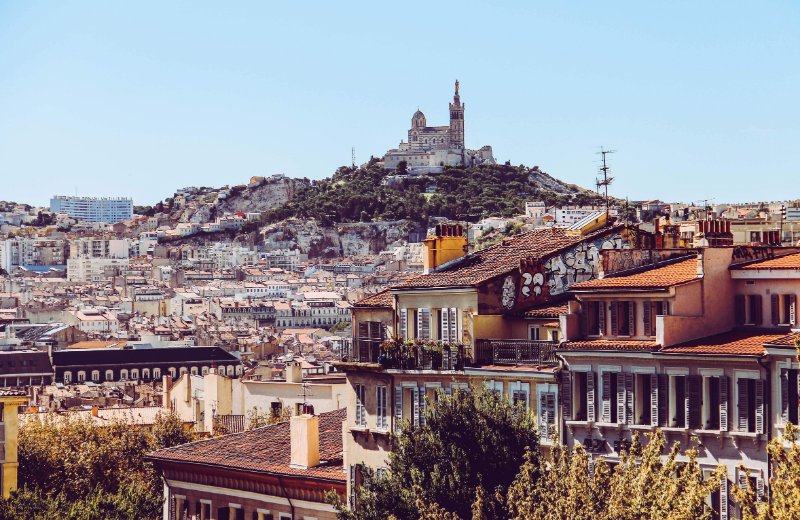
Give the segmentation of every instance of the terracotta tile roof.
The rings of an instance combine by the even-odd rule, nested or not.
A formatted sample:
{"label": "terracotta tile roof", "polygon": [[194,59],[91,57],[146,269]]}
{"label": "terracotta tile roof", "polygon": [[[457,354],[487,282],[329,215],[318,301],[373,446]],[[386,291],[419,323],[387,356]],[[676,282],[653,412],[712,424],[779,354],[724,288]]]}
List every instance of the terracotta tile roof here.
{"label": "terracotta tile roof", "polygon": [[393,298],[388,289],[386,289],[379,292],[361,299],[353,304],[354,307],[390,308],[392,307],[393,302]]}
{"label": "terracotta tile roof", "polygon": [[568,306],[565,302],[564,304],[547,305],[531,309],[523,313],[524,317],[535,318],[558,318],[559,316],[568,312]]}
{"label": "terracotta tile roof", "polygon": [[731,355],[761,355],[765,353],[764,344],[773,342],[785,336],[785,334],[778,334],[755,330],[735,330],[691,341],[678,345],[663,348],[661,352],[669,354],[673,353],[692,354]]}
{"label": "terracotta tile roof", "polygon": [[732,266],[731,270],[755,270],[762,269],[785,270],[800,270],[800,252],[799,252],[753,262],[742,265]]}
{"label": "terracotta tile roof", "polygon": [[602,234],[616,228],[604,228],[588,236],[569,235],[565,229],[553,227],[534,229],[534,230],[507,238],[501,243],[467,255],[446,268],[424,275],[414,276],[400,283],[396,288],[445,287],[463,287],[475,285],[519,267],[520,261],[527,258],[541,258],[553,252],[580,242],[593,236]]}
{"label": "terracotta tile roof", "polygon": [[321,465],[307,469],[290,468],[290,425],[288,421],[239,433],[198,441],[156,451],[150,454],[149,458],[159,461],[182,462],[224,467],[247,472],[266,473],[317,479],[331,480],[344,483],[342,425],[346,417],[346,408],[319,414],[320,450]]}
{"label": "terracotta tile roof", "polygon": [[570,290],[603,289],[664,289],[698,279],[697,269],[699,260],[695,256],[678,262],[636,273],[627,275],[614,276],[577,283],[572,286]]}
{"label": "terracotta tile roof", "polygon": [[785,335],[779,338],[768,342],[769,345],[785,346],[789,346],[794,347],[796,341],[800,341],[800,332],[790,333],[792,334]]}
{"label": "terracotta tile roof", "polygon": [[633,340],[605,340],[597,339],[595,340],[586,340],[570,341],[563,343],[558,350],[571,351],[611,351],[634,352],[651,352],[657,350],[659,346],[657,342],[653,341]]}

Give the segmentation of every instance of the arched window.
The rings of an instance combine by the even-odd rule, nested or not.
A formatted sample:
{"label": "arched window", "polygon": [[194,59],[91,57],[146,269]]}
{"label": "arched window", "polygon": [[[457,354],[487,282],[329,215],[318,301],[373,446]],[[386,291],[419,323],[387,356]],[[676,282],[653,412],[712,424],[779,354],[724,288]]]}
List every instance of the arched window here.
{"label": "arched window", "polygon": [[138,381],[139,379],[139,370],[137,369],[131,369],[130,374],[131,379],[135,381]]}
{"label": "arched window", "polygon": [[100,382],[100,371],[98,370],[93,370],[91,373],[91,378],[93,382],[98,383]]}
{"label": "arched window", "polygon": [[176,377],[177,373],[176,368],[174,367],[169,367],[169,373],[171,378],[173,379]]}
{"label": "arched window", "polygon": [[208,374],[210,369],[206,366],[203,366],[201,370],[201,374],[204,376]]}
{"label": "arched window", "polygon": [[197,375],[198,373],[198,368],[195,366],[193,366],[192,368],[191,366],[190,373],[193,375]]}
{"label": "arched window", "polygon": [[242,367],[241,365],[237,365],[235,368],[235,371],[236,375],[241,375],[242,373]]}
{"label": "arched window", "polygon": [[186,374],[188,371],[187,367],[181,367],[180,370],[180,375]]}
{"label": "arched window", "polygon": [[228,365],[227,368],[227,375],[231,376],[234,375],[234,366],[232,365]]}
{"label": "arched window", "polygon": [[63,375],[64,383],[65,384],[70,384],[72,380],[72,375],[71,371],[65,371]]}
{"label": "arched window", "polygon": [[153,371],[153,379],[161,379],[161,369],[159,368],[154,368]]}
{"label": "arched window", "polygon": [[105,373],[105,381],[113,381],[114,379],[114,375],[113,370],[106,370]]}
{"label": "arched window", "polygon": [[86,378],[86,372],[84,371],[78,371],[77,376],[77,381],[78,383],[82,383],[85,382]]}
{"label": "arched window", "polygon": [[149,368],[146,368],[142,369],[142,379],[145,380],[149,380],[150,378],[150,370]]}
{"label": "arched window", "polygon": [[128,380],[129,378],[129,373],[127,369],[121,369],[120,372],[120,380]]}

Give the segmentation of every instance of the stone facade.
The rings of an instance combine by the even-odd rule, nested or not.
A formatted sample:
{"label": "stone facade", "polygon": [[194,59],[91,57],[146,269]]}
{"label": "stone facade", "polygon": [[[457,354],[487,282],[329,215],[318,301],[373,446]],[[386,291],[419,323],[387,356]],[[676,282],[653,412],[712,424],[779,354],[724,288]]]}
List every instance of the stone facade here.
{"label": "stone facade", "polygon": [[460,102],[459,82],[456,81],[453,102],[449,104],[450,116],[450,126],[441,126],[429,127],[424,114],[418,109],[412,117],[411,128],[408,132],[408,142],[401,142],[398,148],[387,151],[384,157],[384,165],[387,169],[396,170],[401,162],[405,161],[409,171],[413,173],[432,173],[442,171],[445,166],[474,166],[484,164],[495,164],[491,146],[484,146],[477,150],[466,149],[464,143],[464,119],[465,105]]}

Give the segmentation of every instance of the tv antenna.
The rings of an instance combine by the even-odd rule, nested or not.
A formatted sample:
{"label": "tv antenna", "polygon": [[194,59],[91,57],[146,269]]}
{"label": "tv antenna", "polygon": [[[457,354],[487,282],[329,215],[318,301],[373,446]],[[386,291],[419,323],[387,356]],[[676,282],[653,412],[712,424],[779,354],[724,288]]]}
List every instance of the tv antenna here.
{"label": "tv antenna", "polygon": [[351,153],[352,167],[355,168],[356,164],[355,152],[355,148],[353,146],[351,149]]}
{"label": "tv antenna", "polygon": [[604,193],[606,209],[606,216],[608,219],[609,213],[609,209],[608,186],[613,182],[614,178],[608,176],[608,171],[610,168],[607,164],[607,154],[615,153],[617,150],[606,150],[601,146],[600,152],[597,152],[602,155],[602,165],[599,169],[603,174],[602,181],[600,178],[596,178],[596,184],[598,187],[598,192],[601,185],[604,189]]}

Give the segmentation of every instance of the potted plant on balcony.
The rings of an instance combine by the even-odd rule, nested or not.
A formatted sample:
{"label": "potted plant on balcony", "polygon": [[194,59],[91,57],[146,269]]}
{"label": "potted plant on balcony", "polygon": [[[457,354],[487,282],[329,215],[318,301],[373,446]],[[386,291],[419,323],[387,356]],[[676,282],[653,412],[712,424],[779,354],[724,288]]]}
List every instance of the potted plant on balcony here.
{"label": "potted plant on balcony", "polygon": [[441,344],[432,340],[424,342],[421,346],[422,360],[422,369],[439,370],[442,366],[442,356],[443,348]]}
{"label": "potted plant on balcony", "polygon": [[413,340],[407,340],[400,346],[400,368],[407,370],[412,370],[416,368],[417,364],[416,354],[418,342]]}
{"label": "potted plant on balcony", "polygon": [[398,368],[400,363],[401,353],[401,345],[397,340],[391,339],[387,339],[381,343],[378,361],[384,368]]}

